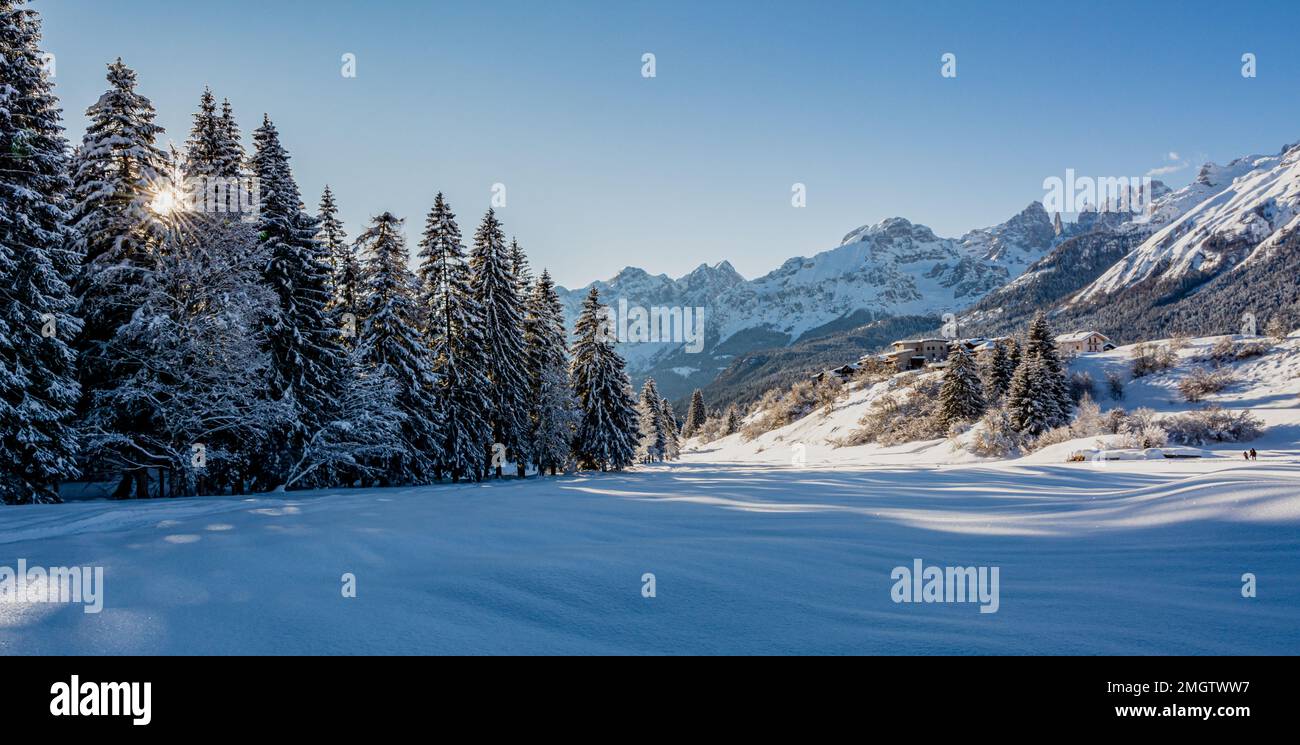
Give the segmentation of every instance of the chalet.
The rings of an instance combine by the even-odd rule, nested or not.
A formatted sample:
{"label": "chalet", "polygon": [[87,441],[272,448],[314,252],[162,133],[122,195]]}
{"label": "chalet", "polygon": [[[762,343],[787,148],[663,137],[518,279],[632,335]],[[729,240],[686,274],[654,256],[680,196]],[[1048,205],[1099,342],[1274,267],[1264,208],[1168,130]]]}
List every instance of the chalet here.
{"label": "chalet", "polygon": [[817,373],[812,377],[812,381],[820,383],[829,374],[834,375],[839,378],[841,382],[846,382],[855,375],[859,367],[859,364],[846,364],[839,367]]}
{"label": "chalet", "polygon": [[941,362],[947,358],[952,340],[940,338],[923,338],[925,339],[903,340],[893,342],[891,351],[885,353],[885,358],[893,363],[899,371],[903,371],[922,368],[929,364]]}
{"label": "chalet", "polygon": [[1107,351],[1115,348],[1115,344],[1106,336],[1096,331],[1081,331],[1057,336],[1055,340],[1059,350],[1063,353],[1070,354],[1093,353]]}

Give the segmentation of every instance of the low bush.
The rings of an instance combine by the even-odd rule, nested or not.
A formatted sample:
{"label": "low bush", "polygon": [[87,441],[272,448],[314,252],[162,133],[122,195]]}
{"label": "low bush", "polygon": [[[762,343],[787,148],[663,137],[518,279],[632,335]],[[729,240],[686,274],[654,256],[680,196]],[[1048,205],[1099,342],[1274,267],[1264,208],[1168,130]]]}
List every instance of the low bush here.
{"label": "low bush", "polygon": [[1235,411],[1216,406],[1209,406],[1200,410],[1167,417],[1160,423],[1168,433],[1170,439],[1183,445],[1198,446],[1216,442],[1243,442],[1257,439],[1264,431],[1264,422],[1247,411]]}
{"label": "low bush", "polygon": [[1230,368],[1211,368],[1199,365],[1179,381],[1178,388],[1186,401],[1191,402],[1197,402],[1202,400],[1208,395],[1220,392],[1229,386],[1235,380]]}

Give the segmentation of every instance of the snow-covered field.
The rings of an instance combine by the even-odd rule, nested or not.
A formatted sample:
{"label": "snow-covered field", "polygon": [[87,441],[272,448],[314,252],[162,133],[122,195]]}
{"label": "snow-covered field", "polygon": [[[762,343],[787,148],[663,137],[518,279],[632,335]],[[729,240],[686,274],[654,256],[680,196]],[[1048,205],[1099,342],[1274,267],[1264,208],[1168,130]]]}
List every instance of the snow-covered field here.
{"label": "snow-covered field", "polygon": [[[0,509],[0,565],[105,567],[104,611],[85,615],[79,606],[0,604],[0,654],[112,653],[552,653],[1215,654],[1300,653],[1300,444],[1296,372],[1300,340],[1292,339],[1285,351],[1237,365],[1242,383],[1215,398],[1225,405],[1249,406],[1270,424],[1257,462],[1243,462],[1237,444],[1211,448],[1216,458],[1067,464],[1047,451],[1016,460],[986,463],[952,453],[945,441],[892,448],[830,448],[823,439],[860,416],[854,397],[829,417],[813,416],[746,444],[732,437],[690,452],[680,462],[623,473],[467,485],[111,503],[102,501]],[[977,605],[893,603],[891,571],[917,559],[929,566],[999,567],[999,610],[982,615]],[[1179,411],[1169,375],[1130,383],[1127,404]],[[1121,350],[1078,361],[1099,370],[1127,359]],[[355,574],[357,597],[343,598],[341,576]],[[1256,577],[1257,597],[1242,597],[1243,574]],[[804,464],[791,462],[794,441],[807,442]],[[643,597],[643,575],[654,574],[656,597]]]}
{"label": "snow-covered field", "polygon": [[[1289,456],[1257,462],[1114,463],[1102,470],[1060,465],[806,469],[684,463],[627,474],[462,486],[125,503],[93,502],[0,510],[0,554],[40,566],[104,565],[106,608],[96,616],[71,605],[0,606],[0,652],[8,654],[107,653],[900,653],[1300,653],[1300,464]],[[983,615],[971,604],[894,604],[889,572],[918,558],[928,565],[1000,566],[1000,609]],[[349,571],[357,577],[357,598],[342,598],[340,577]],[[1258,577],[1258,598],[1242,598],[1241,574]],[[655,574],[656,598],[642,597],[643,574]]]}

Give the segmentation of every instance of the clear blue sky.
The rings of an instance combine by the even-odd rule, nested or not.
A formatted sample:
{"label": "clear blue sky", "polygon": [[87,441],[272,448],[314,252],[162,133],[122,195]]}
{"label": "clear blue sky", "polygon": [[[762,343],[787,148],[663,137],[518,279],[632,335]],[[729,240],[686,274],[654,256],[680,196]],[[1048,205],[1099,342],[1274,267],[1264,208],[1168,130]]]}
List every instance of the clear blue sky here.
{"label": "clear blue sky", "polygon": [[[414,239],[436,191],[446,192],[468,238],[489,202],[492,183],[506,184],[508,203],[500,215],[534,260],[570,287],[610,276],[627,264],[676,276],[701,263],[728,259],[748,278],[769,271],[786,258],[830,248],[853,227],[899,214],[949,236],[1001,221],[1043,194],[1042,180],[1070,168],[1091,176],[1140,176],[1154,168],[1188,166],[1162,177],[1174,187],[1191,180],[1200,162],[1276,150],[1300,137],[1300,2],[1234,2],[691,2],[434,2],[410,0],[35,0],[45,19],[46,47],[57,55],[57,83],[72,140],[80,141],[85,109],[104,89],[104,65],[119,55],[138,72],[141,92],[153,99],[169,138],[183,143],[204,84],[232,102],[246,139],[265,111],[277,122],[306,199],[313,209],[325,182],[333,186],[352,237],[367,217],[388,209],[405,218]],[[794,182],[807,184],[807,208],[789,206]],[[940,56],[957,55],[957,78],[940,77]],[[1241,77],[1241,55],[1257,55],[1258,78]],[[340,75],[344,52],[357,54],[357,78]],[[657,77],[641,77],[644,52],[657,55]]]}

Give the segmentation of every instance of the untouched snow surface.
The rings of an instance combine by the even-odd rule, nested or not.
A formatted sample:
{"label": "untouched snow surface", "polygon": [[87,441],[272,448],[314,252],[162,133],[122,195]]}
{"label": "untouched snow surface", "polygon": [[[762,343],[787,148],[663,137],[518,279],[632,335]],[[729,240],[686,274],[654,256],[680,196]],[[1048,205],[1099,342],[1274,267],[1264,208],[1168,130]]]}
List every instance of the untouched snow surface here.
{"label": "untouched snow surface", "polygon": [[[1289,455],[1257,462],[1115,462],[1102,469],[1057,464],[950,467],[811,468],[680,463],[631,473],[476,485],[293,494],[280,498],[202,498],[126,504],[90,503],[0,509],[0,565],[104,565],[106,609],[96,616],[73,606],[0,604],[0,652],[7,654],[113,653],[284,654],[307,653],[1300,653],[1300,463]],[[894,604],[890,571],[917,558],[938,566],[1000,566],[1000,610],[982,615],[975,604]],[[1241,574],[1258,576],[1259,598],[1241,597]],[[357,598],[342,598],[340,578],[347,571],[357,576]],[[657,598],[641,597],[643,574],[655,574]]]}

